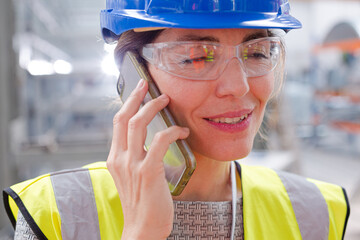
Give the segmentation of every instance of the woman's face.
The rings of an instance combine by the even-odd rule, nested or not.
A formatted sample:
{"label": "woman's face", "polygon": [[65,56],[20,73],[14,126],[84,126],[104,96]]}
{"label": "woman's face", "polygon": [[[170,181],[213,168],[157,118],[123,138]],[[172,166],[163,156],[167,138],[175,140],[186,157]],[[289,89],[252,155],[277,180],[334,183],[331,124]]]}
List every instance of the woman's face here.
{"label": "woman's face", "polygon": [[[170,98],[169,108],[179,125],[189,127],[190,135],[187,140],[195,154],[221,161],[228,161],[243,158],[251,151],[254,138],[262,122],[266,105],[274,88],[274,76],[273,72],[260,77],[247,78],[237,58],[232,58],[221,75],[217,80],[191,80],[171,75],[149,64],[149,70],[161,92],[167,94]],[[237,45],[251,38],[267,37],[267,31],[262,29],[215,29],[211,30],[177,29],[166,29],[158,36],[154,42],[169,42],[178,41],[187,37],[203,39],[212,39],[226,45]]]}

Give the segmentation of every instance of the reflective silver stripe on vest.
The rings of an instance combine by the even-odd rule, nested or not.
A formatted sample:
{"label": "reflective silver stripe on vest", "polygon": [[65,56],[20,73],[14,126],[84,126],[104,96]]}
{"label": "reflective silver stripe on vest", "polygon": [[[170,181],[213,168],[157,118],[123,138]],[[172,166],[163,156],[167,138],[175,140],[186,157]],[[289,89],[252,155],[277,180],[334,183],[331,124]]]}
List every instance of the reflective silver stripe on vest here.
{"label": "reflective silver stripe on vest", "polygon": [[291,202],[297,220],[301,235],[303,240],[327,240],[329,232],[329,216],[327,204],[323,196],[318,188],[314,183],[310,182],[305,179],[301,177],[296,175],[283,172],[277,172],[278,175],[283,183],[285,187]]}
{"label": "reflective silver stripe on vest", "polygon": [[51,174],[51,180],[54,191],[56,202],[61,218],[61,232],[63,240],[86,239],[91,239],[100,240],[100,234],[98,217],[94,193],[89,171],[86,169],[76,169],[74,170],[62,171]]}

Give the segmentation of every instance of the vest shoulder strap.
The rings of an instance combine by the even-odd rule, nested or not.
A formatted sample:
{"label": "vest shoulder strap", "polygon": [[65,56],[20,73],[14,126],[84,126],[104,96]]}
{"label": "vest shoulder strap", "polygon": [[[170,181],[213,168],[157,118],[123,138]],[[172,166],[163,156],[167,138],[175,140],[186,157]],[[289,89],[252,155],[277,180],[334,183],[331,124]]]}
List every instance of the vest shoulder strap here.
{"label": "vest shoulder strap", "polygon": [[105,162],[101,162],[88,165],[83,168],[61,171],[41,176],[37,178],[20,183],[4,190],[4,201],[10,220],[15,228],[17,213],[20,210],[32,229],[39,239],[120,239],[121,235],[123,222],[121,204],[113,181],[106,167]]}
{"label": "vest shoulder strap", "polygon": [[345,191],[340,187],[335,185],[323,182],[311,180],[297,175],[256,166],[238,165],[238,169],[241,173],[243,196],[244,229],[245,239],[286,239],[318,239],[342,239],[348,217],[349,207]]}

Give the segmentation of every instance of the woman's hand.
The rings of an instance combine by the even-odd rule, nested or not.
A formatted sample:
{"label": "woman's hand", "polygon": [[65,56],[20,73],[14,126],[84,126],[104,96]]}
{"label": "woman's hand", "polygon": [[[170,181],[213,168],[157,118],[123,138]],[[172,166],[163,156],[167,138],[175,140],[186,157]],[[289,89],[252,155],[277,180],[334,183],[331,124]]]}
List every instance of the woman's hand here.
{"label": "woman's hand", "polygon": [[113,178],[119,194],[122,206],[124,217],[124,227],[122,239],[166,239],[171,232],[172,228],[174,211],[172,199],[165,176],[164,166],[162,161],[167,151],[170,144],[178,139],[185,139],[189,134],[189,129],[176,126],[157,133],[154,138],[148,151],[144,151],[144,144],[146,137],[146,128],[156,114],[168,104],[169,100],[168,96],[163,95],[149,102],[138,111],[147,91],[148,86],[146,81],[141,80],[136,88],[114,118],[113,138],[110,152],[107,161],[107,166]]}

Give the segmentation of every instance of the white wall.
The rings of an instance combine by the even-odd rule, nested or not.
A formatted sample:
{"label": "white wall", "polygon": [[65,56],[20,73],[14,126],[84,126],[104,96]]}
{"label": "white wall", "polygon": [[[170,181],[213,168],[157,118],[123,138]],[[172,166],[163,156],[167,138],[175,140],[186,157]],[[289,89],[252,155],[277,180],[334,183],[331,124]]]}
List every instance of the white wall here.
{"label": "white wall", "polygon": [[291,14],[300,20],[303,24],[303,28],[299,30],[293,30],[288,33],[286,37],[287,53],[288,58],[287,65],[289,73],[295,73],[301,70],[309,68],[312,63],[310,56],[311,51],[315,44],[319,44],[322,42],[327,34],[337,23],[346,21],[356,23],[360,26],[360,1],[315,1],[309,2],[305,1],[290,1],[291,7]]}

